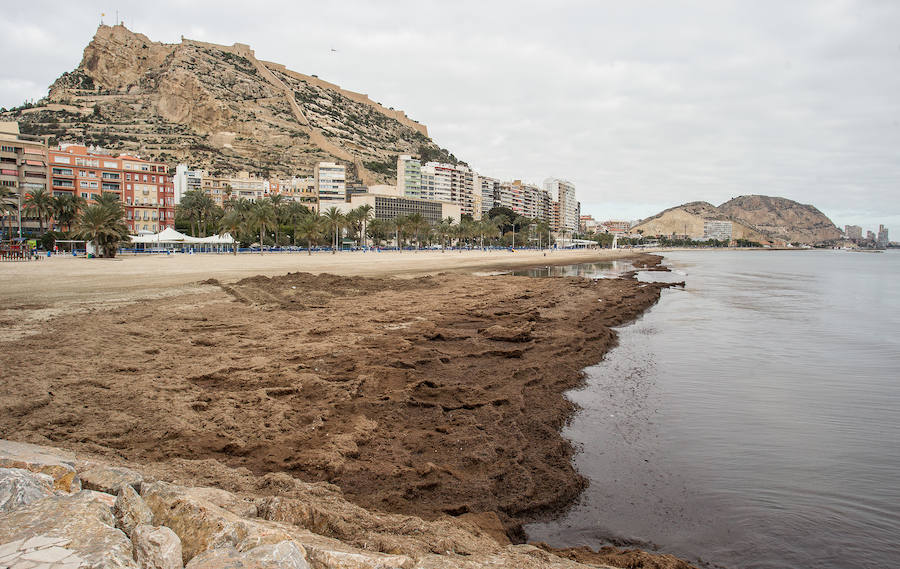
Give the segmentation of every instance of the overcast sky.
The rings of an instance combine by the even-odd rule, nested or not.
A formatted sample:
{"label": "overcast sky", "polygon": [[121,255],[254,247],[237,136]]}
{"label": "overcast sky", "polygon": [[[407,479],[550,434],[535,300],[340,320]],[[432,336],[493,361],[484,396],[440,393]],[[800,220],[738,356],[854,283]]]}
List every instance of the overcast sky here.
{"label": "overcast sky", "polygon": [[5,8],[0,27],[0,106],[11,107],[44,96],[54,78],[77,65],[101,18],[113,24],[116,8],[128,27],[157,41],[176,42],[185,37],[226,44],[249,43],[258,56],[365,93],[427,125],[432,138],[485,175],[538,182],[551,175],[574,181],[584,212],[599,218],[637,219],[687,201],[706,200],[717,205],[743,193],[776,195],[815,205],[840,226],[851,222],[872,230],[879,222],[890,226],[892,240],[900,240],[900,1],[692,1],[552,1],[326,2],[92,1],[72,2],[18,1]]}

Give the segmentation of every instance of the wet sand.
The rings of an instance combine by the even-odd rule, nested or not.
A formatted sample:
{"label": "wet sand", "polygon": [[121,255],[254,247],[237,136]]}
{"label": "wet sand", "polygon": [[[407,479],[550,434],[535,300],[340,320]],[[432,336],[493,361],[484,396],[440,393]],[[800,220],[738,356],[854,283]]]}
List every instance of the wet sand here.
{"label": "wet sand", "polygon": [[[510,539],[522,539],[520,523],[557,513],[575,499],[586,484],[571,465],[572,448],[559,431],[574,409],[562,394],[582,382],[582,368],[598,362],[616,340],[612,327],[629,321],[658,300],[662,285],[626,279],[534,278],[464,274],[477,269],[622,258],[622,252],[533,255],[422,252],[365,257],[364,264],[351,254],[311,257],[265,255],[258,261],[240,257],[125,258],[121,261],[58,259],[15,267],[34,291],[24,291],[6,274],[2,282],[6,315],[55,309],[37,328],[21,328],[16,339],[0,344],[0,364],[6,372],[0,379],[0,438],[47,444],[153,466],[175,478],[186,465],[211,460],[252,477],[282,471],[305,481],[327,481],[340,487],[347,498],[371,510],[413,514],[427,519],[488,512],[497,514]],[[283,275],[285,268],[344,272],[344,276],[299,272]],[[43,279],[61,270],[55,287]],[[258,275],[231,283],[234,276],[248,272]],[[637,263],[656,264],[657,257],[643,256]],[[409,278],[354,275],[401,274]],[[116,302],[97,303],[104,296]]]}

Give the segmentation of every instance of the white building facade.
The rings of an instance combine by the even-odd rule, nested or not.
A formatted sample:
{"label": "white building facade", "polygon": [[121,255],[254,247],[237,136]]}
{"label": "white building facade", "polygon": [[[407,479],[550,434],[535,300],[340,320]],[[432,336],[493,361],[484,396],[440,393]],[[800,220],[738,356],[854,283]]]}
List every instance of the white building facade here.
{"label": "white building facade", "polygon": [[574,184],[565,180],[554,178],[549,178],[544,181],[544,188],[558,205],[558,214],[555,231],[562,232],[574,232],[578,230],[579,220],[579,208],[576,196]]}
{"label": "white building facade", "polygon": [[323,211],[323,207],[326,209],[332,205],[346,202],[346,170],[345,166],[331,162],[320,162],[316,164],[314,175],[319,206],[319,211]]}

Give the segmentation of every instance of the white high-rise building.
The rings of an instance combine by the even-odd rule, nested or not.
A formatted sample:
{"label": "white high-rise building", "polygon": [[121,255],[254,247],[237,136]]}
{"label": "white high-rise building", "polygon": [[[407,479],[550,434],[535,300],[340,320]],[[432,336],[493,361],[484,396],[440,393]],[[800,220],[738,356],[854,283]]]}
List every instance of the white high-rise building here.
{"label": "white high-rise building", "polygon": [[176,166],[176,172],[174,178],[174,204],[180,204],[183,196],[187,191],[201,189],[205,172],[202,170],[189,170],[187,165],[182,163]]}
{"label": "white high-rise building", "polygon": [[436,201],[452,202],[452,190],[453,166],[449,164],[445,164],[436,162],[427,162],[421,169],[421,198]]}
{"label": "white high-rise building", "polygon": [[345,166],[330,162],[320,162],[316,165],[314,174],[319,204],[319,211],[323,211],[323,206],[326,208],[337,203],[342,203],[346,202],[346,171]]}
{"label": "white high-rise building", "polygon": [[399,195],[412,198],[417,198],[421,197],[422,183],[421,161],[409,155],[399,155],[397,162],[397,184]]}
{"label": "white high-rise building", "polygon": [[579,207],[575,194],[575,186],[570,182],[555,178],[549,178],[544,181],[544,188],[558,205],[558,221],[554,230],[561,232],[574,232],[578,230],[579,219],[578,214]]}
{"label": "white high-rise building", "polygon": [[491,209],[500,206],[500,180],[485,176],[478,176],[476,190],[481,192],[481,202],[482,216],[486,216]]}

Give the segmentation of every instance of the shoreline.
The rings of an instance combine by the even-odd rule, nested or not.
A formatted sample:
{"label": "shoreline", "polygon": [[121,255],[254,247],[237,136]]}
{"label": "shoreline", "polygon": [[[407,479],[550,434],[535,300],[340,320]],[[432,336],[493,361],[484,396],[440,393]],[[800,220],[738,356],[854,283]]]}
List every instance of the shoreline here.
{"label": "shoreline", "polygon": [[202,286],[173,284],[177,291],[161,302],[126,302],[100,311],[90,307],[90,320],[77,313],[55,314],[44,330],[18,340],[24,353],[3,355],[3,365],[22,371],[22,393],[4,402],[0,420],[0,437],[52,445],[147,466],[160,478],[237,490],[255,487],[267,473],[283,472],[307,482],[326,482],[340,486],[349,500],[368,509],[437,519],[446,516],[471,521],[521,543],[521,522],[560,514],[578,497],[586,482],[572,466],[573,448],[560,431],[575,409],[563,394],[583,382],[583,368],[597,363],[617,341],[613,327],[633,320],[656,302],[664,285],[612,278],[594,282],[576,278],[536,279],[509,276],[477,277],[466,274],[474,268],[511,268],[632,258],[651,270],[662,258],[628,251],[606,251],[561,255],[491,255],[415,277],[444,256],[466,254],[447,252],[412,267],[394,259],[392,266],[354,267],[354,271],[380,274],[401,271],[405,279],[297,273],[274,277],[255,276],[227,284],[208,279]]}

